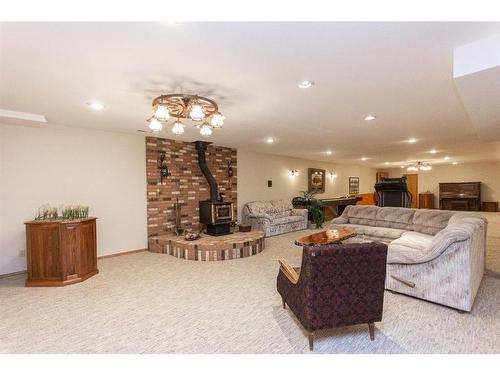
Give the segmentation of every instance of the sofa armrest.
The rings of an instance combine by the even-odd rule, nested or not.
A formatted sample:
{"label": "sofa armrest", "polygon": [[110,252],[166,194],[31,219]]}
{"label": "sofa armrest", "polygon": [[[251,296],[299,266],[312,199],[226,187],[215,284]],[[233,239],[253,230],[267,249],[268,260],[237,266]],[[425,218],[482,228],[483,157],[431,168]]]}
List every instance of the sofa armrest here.
{"label": "sofa armrest", "polygon": [[472,238],[474,234],[474,226],[468,223],[463,223],[459,224],[453,224],[449,225],[436,234],[432,240],[431,244],[429,246],[428,251],[425,257],[422,262],[430,261],[438,257],[446,251],[452,244],[460,242],[465,242]]}
{"label": "sofa armrest", "polygon": [[307,217],[308,215],[308,210],[306,209],[292,209],[291,214],[293,216],[302,216]]}

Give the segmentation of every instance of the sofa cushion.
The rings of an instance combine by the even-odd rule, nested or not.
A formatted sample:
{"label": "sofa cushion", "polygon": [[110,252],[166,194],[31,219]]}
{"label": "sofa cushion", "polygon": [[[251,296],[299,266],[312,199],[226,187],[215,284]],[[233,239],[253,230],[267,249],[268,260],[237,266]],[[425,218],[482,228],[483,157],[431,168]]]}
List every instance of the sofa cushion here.
{"label": "sofa cushion", "polygon": [[400,237],[407,230],[396,229],[392,228],[376,227],[365,225],[352,224],[348,223],[349,224],[338,224],[332,225],[332,229],[343,229],[350,230],[354,231],[357,235],[365,235],[377,240],[385,240],[381,242],[386,242],[386,240],[393,240]]}
{"label": "sofa cushion", "polygon": [[291,201],[287,200],[272,200],[270,201],[273,208],[274,209],[277,211],[289,211],[293,209],[293,205],[292,205]]}
{"label": "sofa cushion", "polygon": [[293,206],[290,201],[280,200],[274,200],[270,201],[271,206],[267,211],[272,217],[277,218],[281,218],[289,216],[292,214]]}
{"label": "sofa cushion", "polygon": [[271,209],[272,205],[270,201],[254,201],[246,204],[247,207],[250,215],[255,215],[264,214],[268,213]]}
{"label": "sofa cushion", "polygon": [[413,218],[413,230],[422,233],[432,235],[436,234],[447,226],[449,220],[455,213],[450,211],[434,210],[420,209],[416,210]]}
{"label": "sofa cushion", "polygon": [[292,216],[290,215],[286,217],[276,218],[272,221],[273,225],[285,224],[297,222],[302,221],[304,221],[304,216]]}
{"label": "sofa cushion", "polygon": [[382,207],[377,211],[376,218],[376,226],[379,227],[395,228],[398,229],[413,230],[413,218],[416,210],[410,208],[390,207]]}
{"label": "sofa cushion", "polygon": [[354,224],[375,226],[376,222],[376,217],[377,213],[380,208],[376,206],[348,206],[346,215],[349,221],[349,223]]}
{"label": "sofa cushion", "polygon": [[388,247],[388,263],[397,263],[410,264],[419,263],[426,259],[430,249],[434,236],[429,235],[417,232],[405,232],[401,237],[391,242]]}

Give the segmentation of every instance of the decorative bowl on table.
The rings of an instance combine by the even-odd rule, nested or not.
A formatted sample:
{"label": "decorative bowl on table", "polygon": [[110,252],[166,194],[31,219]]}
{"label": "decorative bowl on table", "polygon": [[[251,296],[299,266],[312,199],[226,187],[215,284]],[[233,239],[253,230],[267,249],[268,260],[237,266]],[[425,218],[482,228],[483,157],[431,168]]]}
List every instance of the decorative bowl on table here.
{"label": "decorative bowl on table", "polygon": [[185,233],[184,239],[187,241],[191,241],[196,240],[200,238],[200,233],[187,233],[186,235]]}

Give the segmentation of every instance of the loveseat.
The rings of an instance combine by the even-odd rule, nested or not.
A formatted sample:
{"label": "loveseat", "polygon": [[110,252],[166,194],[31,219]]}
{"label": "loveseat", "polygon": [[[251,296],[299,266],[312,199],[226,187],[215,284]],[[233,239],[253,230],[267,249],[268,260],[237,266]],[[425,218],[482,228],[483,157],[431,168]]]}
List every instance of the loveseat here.
{"label": "loveseat", "polygon": [[264,231],[266,237],[273,236],[293,231],[307,229],[308,213],[307,209],[294,209],[291,202],[283,200],[272,200],[270,201],[254,201],[245,204],[242,211],[242,222],[246,224],[251,224],[253,229],[259,229]]}
{"label": "loveseat", "polygon": [[348,206],[341,216],[332,221],[332,229],[344,228],[355,231],[358,235],[345,242],[378,241],[388,244],[386,289],[416,297],[465,311],[470,312],[484,272],[486,247],[487,220],[479,214],[464,212],[388,207],[364,206]]}

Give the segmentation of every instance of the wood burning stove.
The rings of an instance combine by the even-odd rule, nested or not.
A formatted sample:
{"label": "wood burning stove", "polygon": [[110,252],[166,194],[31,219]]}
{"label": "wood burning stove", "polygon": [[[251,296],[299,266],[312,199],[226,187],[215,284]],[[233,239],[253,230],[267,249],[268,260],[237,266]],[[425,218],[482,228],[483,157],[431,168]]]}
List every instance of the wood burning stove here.
{"label": "wood burning stove", "polygon": [[234,215],[234,206],[232,202],[225,202],[223,199],[223,194],[218,195],[218,187],[215,179],[211,173],[206,162],[206,150],[210,142],[196,141],[195,146],[198,153],[198,162],[201,170],[207,180],[210,187],[210,199],[208,200],[199,202],[200,222],[206,225],[207,229],[207,234],[214,236],[218,236],[232,233],[231,232],[231,223],[235,220]]}
{"label": "wood burning stove", "polygon": [[223,235],[231,233],[231,224],[234,220],[233,214],[234,210],[233,203],[223,202],[199,201],[200,213],[200,222],[207,226],[207,234],[215,236]]}

